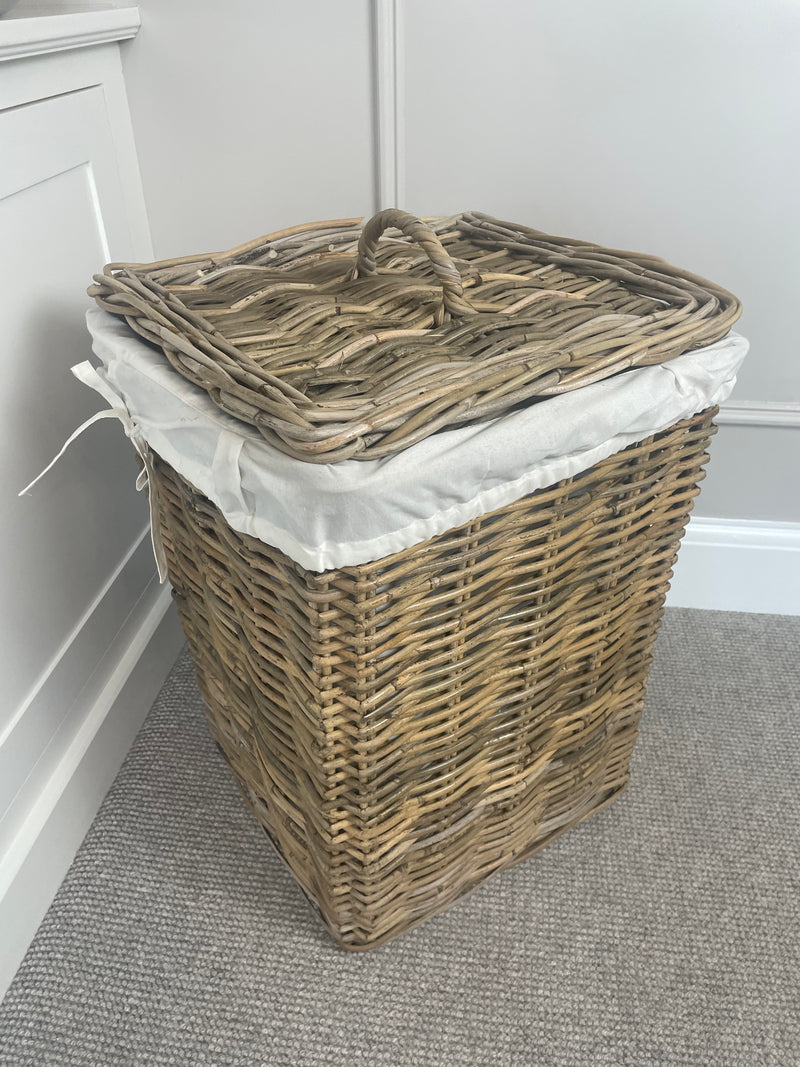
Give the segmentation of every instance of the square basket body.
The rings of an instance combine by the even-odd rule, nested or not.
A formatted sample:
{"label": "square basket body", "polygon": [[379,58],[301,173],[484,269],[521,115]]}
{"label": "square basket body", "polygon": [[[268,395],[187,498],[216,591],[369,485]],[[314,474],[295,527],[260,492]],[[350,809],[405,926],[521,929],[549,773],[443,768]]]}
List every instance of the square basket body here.
{"label": "square basket body", "polygon": [[714,410],[709,409],[600,462],[584,472],[407,550],[367,564],[319,573],[306,570],[276,549],[230,528],[214,505],[156,456],[154,488],[172,584],[216,740],[254,813],[335,939],[348,950],[375,947],[441,910],[490,875],[519,861],[609,802],[626,785],[656,632],[673,563],[705,463]]}

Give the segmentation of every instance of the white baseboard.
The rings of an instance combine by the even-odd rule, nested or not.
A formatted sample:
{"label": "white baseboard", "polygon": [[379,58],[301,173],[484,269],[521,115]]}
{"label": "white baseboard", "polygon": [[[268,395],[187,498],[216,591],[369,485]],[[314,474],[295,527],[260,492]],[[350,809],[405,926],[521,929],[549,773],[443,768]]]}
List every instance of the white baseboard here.
{"label": "white baseboard", "polygon": [[129,748],[183,644],[183,635],[171,602],[170,586],[159,586],[154,579],[145,590],[81,694],[81,721],[12,837],[0,859],[0,999],[5,993]]}
{"label": "white baseboard", "polygon": [[667,600],[668,606],[773,614],[800,615],[800,524],[696,517],[691,520],[682,544]]}

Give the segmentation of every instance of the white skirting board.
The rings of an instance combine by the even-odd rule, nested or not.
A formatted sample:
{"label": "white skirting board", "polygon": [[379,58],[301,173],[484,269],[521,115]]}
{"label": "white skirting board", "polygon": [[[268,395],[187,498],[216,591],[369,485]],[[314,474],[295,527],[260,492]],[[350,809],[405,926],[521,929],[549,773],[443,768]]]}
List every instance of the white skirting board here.
{"label": "white skirting board", "polygon": [[44,780],[37,787],[35,799],[15,826],[0,859],[0,998],[4,995],[134,738],[181,649],[184,640],[171,599],[170,586],[159,586],[155,578],[147,587],[81,693],[80,723]]}
{"label": "white skirting board", "polygon": [[800,524],[696,517],[691,520],[682,544],[667,599],[667,605],[705,609],[792,615],[800,615]]}

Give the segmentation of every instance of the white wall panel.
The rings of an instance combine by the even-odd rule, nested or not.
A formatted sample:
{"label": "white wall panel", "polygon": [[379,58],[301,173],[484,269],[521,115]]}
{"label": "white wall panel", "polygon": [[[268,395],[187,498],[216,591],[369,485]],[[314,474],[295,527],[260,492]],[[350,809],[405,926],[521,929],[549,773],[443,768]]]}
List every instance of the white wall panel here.
{"label": "white wall panel", "polygon": [[800,523],[800,430],[796,427],[773,427],[769,428],[723,424],[712,441],[706,479],[696,506],[699,515],[730,519],[788,522]]}
{"label": "white wall panel", "polygon": [[[0,112],[0,153],[4,160],[0,205],[0,247],[15,251],[0,260],[0,289],[8,302],[3,359],[0,363],[0,419],[6,444],[0,453],[0,541],[13,565],[0,570],[0,602],[13,620],[0,647],[0,662],[6,700],[0,714],[2,729],[102,584],[141,531],[148,515],[133,487],[135,468],[125,437],[105,425],[76,445],[65,457],[58,469],[23,499],[16,494],[45,465],[73,429],[98,406],[89,391],[79,387],[68,368],[86,357],[90,348],[83,317],[86,285],[112,248],[131,248],[101,88],[95,87]],[[113,486],[112,494],[97,491],[100,486]]]}
{"label": "white wall panel", "polygon": [[[86,282],[108,254],[109,240],[116,249],[131,248],[118,180],[102,89],[95,87],[0,112],[0,151],[4,160],[0,205],[0,246],[14,251],[0,260],[0,288],[7,303],[4,359],[0,363],[0,413],[6,444],[0,455],[0,534],[7,558],[15,563],[0,572],[0,599],[13,622],[0,649],[0,670],[5,678],[6,714],[18,704],[116,564],[138,536],[147,516],[129,478],[119,478],[121,471],[133,472],[125,440],[103,428],[93,440],[78,443],[55,473],[22,499],[16,493],[44,466],[74,427],[97,407],[89,392],[79,388],[68,368],[85,357],[90,348],[83,318]],[[96,492],[99,485],[114,486],[113,496]]]}
{"label": "white wall panel", "polygon": [[223,6],[213,0],[142,0],[142,28],[136,40],[123,46],[123,63],[153,240],[158,258],[209,250],[223,250],[265,232],[306,221],[369,214],[374,200],[370,22],[368,0],[305,0],[301,3],[231,0]]}
{"label": "white wall panel", "polygon": [[[787,0],[654,0],[603,0],[553,4],[523,0],[400,0],[401,118],[405,199],[409,211],[432,214],[476,208],[548,231],[657,254],[731,288],[746,308],[739,328],[753,343],[733,399],[795,404],[800,426],[800,381],[795,310],[800,280],[795,250],[800,240],[800,214],[795,205],[800,176],[797,63],[800,52],[800,6]],[[698,511],[705,515],[797,520],[800,431],[754,426],[721,430]]]}

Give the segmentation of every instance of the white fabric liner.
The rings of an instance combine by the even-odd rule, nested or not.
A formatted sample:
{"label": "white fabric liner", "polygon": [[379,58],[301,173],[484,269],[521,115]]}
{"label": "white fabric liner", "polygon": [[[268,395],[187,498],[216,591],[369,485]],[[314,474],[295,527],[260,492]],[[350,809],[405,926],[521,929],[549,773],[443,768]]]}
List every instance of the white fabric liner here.
{"label": "white fabric liner", "polygon": [[136,434],[221,510],[230,526],[278,548],[308,570],[319,571],[369,562],[410,547],[586,469],[610,455],[712,405],[725,401],[734,387],[736,372],[748,349],[748,341],[735,333],[712,345],[683,355],[663,364],[639,368],[481,424],[439,432],[391,458],[322,465],[289,458],[264,441],[256,429],[222,413],[203,390],[182,378],[157,351],[136,336],[121,318],[94,308],[86,313],[94,351],[104,365],[98,371],[129,414]]}

